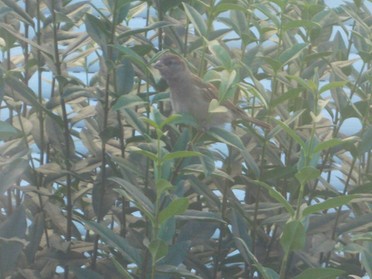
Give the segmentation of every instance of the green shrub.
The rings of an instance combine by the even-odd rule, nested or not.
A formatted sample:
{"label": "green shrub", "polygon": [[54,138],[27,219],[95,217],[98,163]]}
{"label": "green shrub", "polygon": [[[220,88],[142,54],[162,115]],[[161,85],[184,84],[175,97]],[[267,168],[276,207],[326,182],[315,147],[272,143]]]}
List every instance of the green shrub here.
{"label": "green shrub", "polygon": [[[371,13],[362,0],[330,9],[322,0],[290,1],[286,0],[258,1],[248,0],[194,1],[160,0],[149,1],[107,0],[99,7],[92,1],[1,0],[0,9],[0,35],[3,61],[0,66],[1,111],[0,132],[0,278],[346,278],[372,276],[371,193],[372,184],[371,141]],[[236,122],[231,129],[212,128],[207,131],[198,130],[193,119],[170,113],[169,91],[152,64],[167,50],[185,57],[193,73],[218,85],[220,97],[236,102],[250,115],[271,124],[272,129],[264,130],[245,121]],[[351,132],[345,133],[345,126],[353,126]]]}

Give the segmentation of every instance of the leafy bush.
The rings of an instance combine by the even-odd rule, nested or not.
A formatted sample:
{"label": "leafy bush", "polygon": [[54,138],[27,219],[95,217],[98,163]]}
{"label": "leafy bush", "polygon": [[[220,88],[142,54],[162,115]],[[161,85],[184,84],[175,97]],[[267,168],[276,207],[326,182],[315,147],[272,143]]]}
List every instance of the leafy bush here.
{"label": "leafy bush", "polygon": [[[101,6],[92,1],[1,0],[0,31],[3,61],[1,65],[0,181],[0,278],[342,278],[372,276],[371,193],[372,184],[371,141],[371,13],[361,0],[330,9],[322,0],[289,1],[285,0],[258,1],[248,0],[195,1],[157,0],[152,1],[108,0]],[[242,121],[230,129],[214,128],[204,132],[196,128],[192,119],[170,113],[167,88],[152,65],[166,49],[186,57],[192,71],[219,86],[221,97],[235,101],[249,114],[271,124],[272,130],[264,130]],[[345,134],[345,126],[355,126],[350,134]]]}

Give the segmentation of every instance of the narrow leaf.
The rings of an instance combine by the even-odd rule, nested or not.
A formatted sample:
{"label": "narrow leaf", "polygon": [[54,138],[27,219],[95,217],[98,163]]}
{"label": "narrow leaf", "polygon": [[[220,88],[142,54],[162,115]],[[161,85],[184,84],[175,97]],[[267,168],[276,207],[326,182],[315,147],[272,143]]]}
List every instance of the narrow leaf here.
{"label": "narrow leaf", "polygon": [[332,148],[339,145],[349,142],[353,142],[357,140],[357,138],[355,137],[347,137],[349,138],[341,139],[339,138],[335,138],[321,142],[314,148],[313,152],[315,153]]}
{"label": "narrow leaf", "polygon": [[155,262],[159,261],[160,260],[166,256],[168,252],[168,248],[167,244],[164,241],[157,239],[151,242],[148,248],[151,254],[154,261]]}
{"label": "narrow leaf", "polygon": [[186,15],[193,24],[194,27],[202,37],[207,38],[208,36],[208,29],[206,24],[202,16],[196,9],[189,5],[185,3],[182,3],[184,7]]}
{"label": "narrow leaf", "polygon": [[305,148],[305,143],[297,134],[297,133],[286,124],[283,122],[274,119],[274,120],[282,129],[286,131],[288,135],[292,137],[302,148]]}
{"label": "narrow leaf", "polygon": [[173,188],[173,185],[168,181],[164,179],[161,179],[156,182],[156,190],[158,199],[161,198],[161,197],[164,192]]}
{"label": "narrow leaf", "polygon": [[133,279],[133,278],[126,268],[119,263],[115,258],[116,257],[112,257],[111,259],[117,271],[122,275],[124,279]]}
{"label": "narrow leaf", "polygon": [[292,60],[295,59],[308,44],[302,43],[298,43],[300,44],[295,44],[295,45],[288,49],[287,49],[280,54],[279,58],[278,58],[281,63],[282,67],[283,66],[287,64]]}
{"label": "narrow leaf", "polygon": [[121,96],[125,94],[127,94],[132,90],[134,82],[134,76],[135,74],[133,66],[131,62],[128,58],[124,58],[121,62],[117,67],[115,72],[116,78],[115,82],[116,84],[116,95]]}
{"label": "narrow leaf", "polygon": [[0,268],[1,274],[4,274],[16,267],[17,259],[21,253],[24,245],[22,242],[17,240],[23,240],[25,237],[27,225],[26,222],[26,216],[25,209],[21,206],[14,210],[12,215],[2,221],[0,225],[0,247],[1,245],[0,254]]}
{"label": "narrow leaf", "polygon": [[279,279],[279,274],[278,274],[273,270],[269,268],[263,267],[255,256],[250,250],[246,243],[240,238],[238,237],[234,237],[235,242],[239,248],[239,250],[242,254],[247,263],[253,262],[253,264],[257,269],[261,276],[265,279]]}
{"label": "narrow leaf", "polygon": [[115,103],[112,107],[113,110],[118,110],[122,108],[127,108],[131,107],[140,106],[147,104],[148,103],[136,95],[130,94],[126,94],[128,95],[123,95],[118,98]]}
{"label": "narrow leaf", "polygon": [[372,147],[372,126],[369,126],[363,134],[361,140],[361,141],[358,146],[358,152],[361,156],[362,155],[367,152],[371,151]]}
{"label": "narrow leaf", "polygon": [[271,197],[272,197],[284,207],[287,211],[287,212],[291,214],[291,216],[294,216],[295,212],[290,203],[283,197],[281,193],[276,190],[276,189],[265,183],[261,181],[256,181],[258,180],[254,181],[253,182],[265,188],[269,193]]}
{"label": "narrow leaf", "polygon": [[13,126],[6,122],[2,121],[0,121],[0,140],[7,140],[12,137],[13,137],[19,134],[19,131],[13,127]]}
{"label": "narrow leaf", "polygon": [[181,215],[177,215],[177,219],[182,220],[196,220],[211,221],[215,221],[223,223],[225,223],[225,222],[221,217],[221,216],[215,213],[211,212],[202,211],[194,210],[186,210],[186,212]]}
{"label": "narrow leaf", "polygon": [[128,240],[116,234],[111,230],[106,227],[100,223],[90,222],[92,221],[86,221],[86,225],[101,236],[102,240],[112,247],[119,250],[126,259],[130,261],[130,263],[134,263],[141,266],[142,259],[138,249],[131,246]]}
{"label": "narrow leaf", "polygon": [[21,81],[13,75],[10,74],[5,77],[5,81],[7,85],[19,93],[23,99],[24,98],[36,111],[42,111],[44,112],[53,119],[54,119],[61,127],[63,123],[60,117],[51,112],[50,110],[46,109],[44,105],[39,103],[39,101],[37,100],[35,92],[33,91]]}
{"label": "narrow leaf", "polygon": [[115,182],[122,187],[120,188],[122,189],[114,189],[122,195],[124,190],[125,195],[135,201],[138,207],[143,209],[148,217],[150,218],[153,216],[154,208],[152,202],[141,192],[139,188],[130,183],[130,182],[118,177],[112,177],[109,179]]}
{"label": "narrow leaf", "polygon": [[118,36],[118,40],[134,35],[141,33],[142,33],[165,27],[173,25],[171,23],[163,21],[159,21],[157,22],[156,22],[143,28],[132,29],[129,31],[124,32]]}
{"label": "narrow leaf", "polygon": [[[0,27],[3,28],[8,31],[11,35],[20,40],[30,45],[36,49],[40,50],[42,52],[50,58],[53,58],[53,56],[48,49],[45,48],[41,46],[32,40],[29,39],[16,32],[15,31],[10,25],[3,23],[0,22]],[[11,1],[13,0],[9,0]]]}
{"label": "narrow leaf", "polygon": [[146,150],[141,149],[135,146],[131,146],[126,149],[130,152],[134,152],[142,155],[146,157],[155,162],[159,160],[158,159],[157,154],[151,152]]}
{"label": "narrow leaf", "polygon": [[169,153],[165,155],[162,159],[162,160],[167,161],[165,160],[170,160],[183,158],[194,157],[202,156],[203,154],[199,153],[201,152],[191,151],[177,151],[175,152]]}
{"label": "narrow leaf", "polygon": [[326,200],[323,202],[313,205],[309,206],[303,210],[303,215],[305,216],[325,210],[332,208],[336,208],[349,203],[352,200],[358,196],[356,195],[349,195],[345,196],[339,196],[334,198],[330,198]]}
{"label": "narrow leaf", "polygon": [[159,215],[158,219],[160,224],[161,224],[170,218],[176,216],[174,215],[179,215],[184,213],[188,207],[189,204],[188,199],[189,198],[177,198],[179,199],[172,200],[170,204],[165,207],[159,214]]}
{"label": "narrow leaf", "polygon": [[108,33],[106,28],[101,20],[91,14],[86,14],[85,18],[85,22],[86,30],[90,37],[106,52],[107,50],[108,37]]}
{"label": "narrow leaf", "polygon": [[259,176],[259,168],[256,162],[245,147],[244,145],[238,136],[223,129],[215,127],[213,127],[208,130],[208,134],[225,144],[235,147],[241,151],[244,158],[248,166],[256,176]]}
{"label": "narrow leaf", "polygon": [[296,28],[304,27],[308,29],[316,28],[320,28],[321,27],[318,23],[306,20],[291,20],[289,21],[283,25],[283,30],[288,30]]}
{"label": "narrow leaf", "polygon": [[319,94],[320,94],[329,90],[334,89],[341,87],[344,87],[347,83],[348,85],[348,81],[334,81],[336,82],[332,82],[328,83],[320,88],[319,90]]}
{"label": "narrow leaf", "polygon": [[293,279],[313,279],[315,278],[320,279],[332,279],[337,278],[342,275],[345,274],[345,271],[338,269],[330,268],[326,268],[322,267],[324,268],[308,268],[301,273]]}
{"label": "narrow leaf", "polygon": [[304,184],[312,180],[319,178],[320,174],[321,174],[320,170],[309,166],[310,167],[305,167],[301,169],[298,173],[295,174],[295,176],[301,184]]}
{"label": "narrow leaf", "polygon": [[306,235],[305,234],[305,229],[302,223],[298,220],[294,220],[285,224],[281,238],[280,237],[280,242],[284,251],[287,253],[291,251],[295,251],[300,250],[304,247]]}

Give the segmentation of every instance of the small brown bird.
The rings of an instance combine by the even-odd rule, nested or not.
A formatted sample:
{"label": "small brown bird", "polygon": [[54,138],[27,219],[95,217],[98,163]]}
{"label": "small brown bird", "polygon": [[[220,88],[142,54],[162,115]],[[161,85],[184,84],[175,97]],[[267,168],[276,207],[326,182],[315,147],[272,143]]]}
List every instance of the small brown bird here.
{"label": "small brown bird", "polygon": [[[248,116],[242,109],[236,106],[228,100],[223,102],[218,105],[218,90],[213,84],[205,82],[191,72],[184,61],[179,56],[172,54],[164,54],[154,66],[160,73],[167,83],[170,89],[170,97],[172,108],[175,113],[187,113],[191,114],[202,128],[207,129],[211,127],[220,126],[226,123],[230,123],[235,119],[240,119],[245,120],[265,128],[269,129],[270,125],[264,122]],[[210,110],[210,104],[212,100],[216,100],[216,104],[215,109]]]}

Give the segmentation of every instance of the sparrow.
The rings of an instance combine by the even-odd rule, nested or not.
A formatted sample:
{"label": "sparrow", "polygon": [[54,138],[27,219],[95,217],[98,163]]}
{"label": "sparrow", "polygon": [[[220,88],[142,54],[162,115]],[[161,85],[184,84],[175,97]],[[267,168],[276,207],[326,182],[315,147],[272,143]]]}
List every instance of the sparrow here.
{"label": "sparrow", "polygon": [[[218,103],[218,89],[212,84],[206,82],[191,72],[186,63],[183,59],[176,55],[167,53],[162,56],[153,66],[159,71],[161,76],[168,84],[170,91],[170,99],[172,108],[175,113],[184,114],[186,113],[192,115],[196,121],[202,128],[207,130],[212,127],[220,126],[226,123],[230,123],[236,119],[242,119],[270,130],[270,125],[264,122],[249,116],[241,109],[228,100]],[[212,101],[218,106],[210,107]]]}

